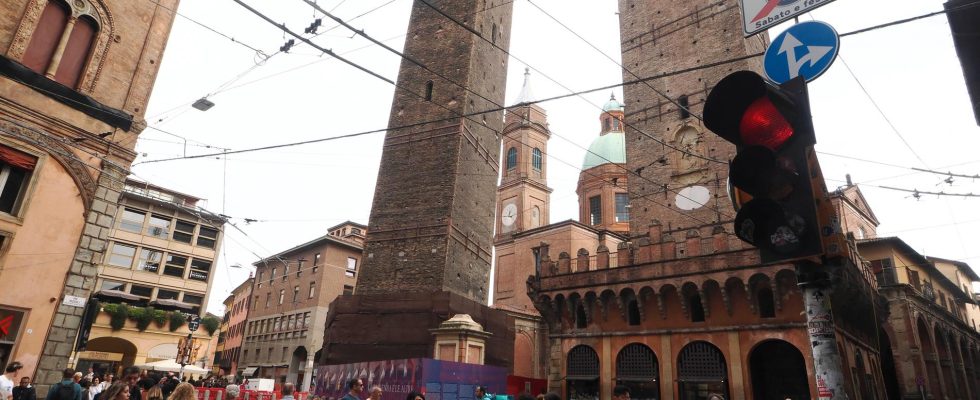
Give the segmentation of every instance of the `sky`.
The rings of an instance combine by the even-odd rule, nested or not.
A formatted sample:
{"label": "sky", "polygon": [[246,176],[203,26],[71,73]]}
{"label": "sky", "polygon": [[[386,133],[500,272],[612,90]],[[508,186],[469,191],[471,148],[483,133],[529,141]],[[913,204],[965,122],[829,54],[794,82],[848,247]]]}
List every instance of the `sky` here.
{"label": "sky", "polygon": [[[383,132],[254,152],[186,159],[177,158],[322,139],[386,128],[394,86],[297,41],[288,53],[277,52],[288,39],[283,32],[232,0],[181,2],[146,115],[149,127],[140,135],[132,177],[207,199],[203,207],[230,216],[207,309],[220,314],[222,300],[249,275],[252,262],[325,234],[328,228],[348,220],[367,224],[382,148]],[[912,168],[971,175],[980,174],[980,130],[973,116],[945,14],[841,38],[839,57],[828,71],[809,85],[820,162],[830,189],[844,184],[847,173],[859,185],[880,222],[878,236],[898,236],[923,254],[980,265],[980,198],[914,194],[885,187],[932,192],[980,194],[980,181],[924,172]],[[616,0],[515,0],[506,99],[512,105],[520,91],[526,68],[530,68],[533,93],[540,99],[617,84],[622,81]],[[622,100],[620,87],[543,103],[553,135],[547,148],[548,182],[551,187],[551,222],[577,218],[576,184],[586,149],[598,134],[600,108],[612,94]],[[301,0],[241,0],[298,33],[319,17],[324,20],[312,42],[393,81],[401,58],[335,24]],[[838,0],[801,16],[799,21],[821,20],[843,33],[941,10],[942,1]],[[412,0],[315,0],[319,6],[395,49],[402,49]],[[216,105],[204,113],[189,105],[204,96]],[[782,24],[769,31],[775,36],[790,24]]]}

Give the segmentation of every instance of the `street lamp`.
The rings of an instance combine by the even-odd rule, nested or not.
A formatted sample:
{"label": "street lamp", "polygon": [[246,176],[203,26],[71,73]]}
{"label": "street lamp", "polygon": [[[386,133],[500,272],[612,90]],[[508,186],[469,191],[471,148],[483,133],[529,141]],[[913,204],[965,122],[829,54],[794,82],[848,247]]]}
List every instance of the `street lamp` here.
{"label": "street lamp", "polygon": [[198,328],[200,324],[200,317],[197,315],[188,315],[187,319],[188,323],[189,333],[184,344],[182,352],[178,352],[178,356],[181,367],[179,371],[178,379],[183,380],[183,372],[186,365],[190,363],[193,351],[193,334]]}

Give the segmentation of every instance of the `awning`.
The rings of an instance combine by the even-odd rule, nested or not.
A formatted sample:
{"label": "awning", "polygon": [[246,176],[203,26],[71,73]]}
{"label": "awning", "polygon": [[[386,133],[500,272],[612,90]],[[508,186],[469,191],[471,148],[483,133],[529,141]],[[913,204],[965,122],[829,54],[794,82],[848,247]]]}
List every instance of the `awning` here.
{"label": "awning", "polygon": [[565,380],[590,381],[599,379],[599,375],[569,375],[565,377]]}
{"label": "awning", "polygon": [[150,302],[151,306],[158,310],[173,311],[192,311],[195,305],[190,304],[171,299],[158,299]]}
{"label": "awning", "polygon": [[255,373],[258,369],[258,367],[246,367],[243,372],[244,377],[253,377]]}
{"label": "awning", "polygon": [[125,292],[118,290],[114,290],[104,289],[106,290],[101,290],[95,293],[94,297],[100,300],[105,300],[109,301],[114,300],[120,300],[130,302],[140,302],[144,300],[144,299],[135,295]]}

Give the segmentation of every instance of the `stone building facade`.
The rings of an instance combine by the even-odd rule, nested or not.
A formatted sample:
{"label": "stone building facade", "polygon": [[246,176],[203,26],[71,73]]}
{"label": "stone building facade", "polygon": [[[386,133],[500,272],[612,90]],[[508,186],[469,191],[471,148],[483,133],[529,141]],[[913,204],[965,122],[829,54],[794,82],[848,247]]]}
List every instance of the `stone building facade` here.
{"label": "stone building facade", "polygon": [[252,289],[254,285],[254,278],[250,277],[231,292],[229,305],[224,309],[228,327],[224,340],[224,350],[216,359],[221,361],[219,365],[224,369],[226,374],[234,374],[240,370],[241,353],[243,341],[247,326],[247,320],[252,301]]}
{"label": "stone building facade", "polygon": [[[146,311],[150,306],[157,312],[167,311],[204,317],[216,269],[215,261],[222,244],[225,219],[198,206],[200,198],[128,178],[118,203],[119,207],[110,228],[105,255],[99,263],[96,289],[92,297],[104,305],[126,304]],[[87,332],[88,339],[84,350],[75,354],[75,367],[83,371],[92,365],[97,371],[118,374],[124,366],[177,358],[178,340],[189,333],[185,326],[175,330],[155,324],[139,330],[135,323],[117,330],[109,324],[108,312],[101,312]],[[194,334],[203,348],[208,348],[213,337],[202,328]],[[121,362],[110,364],[104,363],[107,354]],[[211,353],[199,352],[199,356],[206,359]]]}
{"label": "stone building facade", "polygon": [[248,309],[243,331],[244,338],[240,346],[241,350],[236,367],[246,378],[273,378],[279,383],[290,382],[299,384],[302,390],[308,390],[312,376],[312,368],[316,355],[323,346],[323,334],[329,305],[339,296],[354,293],[362,262],[363,239],[368,230],[366,226],[348,221],[328,229],[327,234],[254,263],[256,270],[251,290],[251,300],[243,299]]}
{"label": "stone building facade", "polygon": [[550,136],[545,110],[536,104],[524,104],[533,100],[529,77],[526,73],[524,85],[514,107],[509,109],[505,120],[504,153],[505,166],[498,192],[498,222],[495,242],[496,268],[494,287],[494,307],[515,317],[515,331],[513,375],[526,378],[545,379],[548,371],[547,346],[548,329],[527,293],[527,278],[536,274],[535,249],[540,243],[547,242],[553,251],[565,254],[574,254],[585,263],[596,258],[585,249],[616,248],[625,240],[629,217],[625,199],[628,181],[625,175],[625,148],[622,129],[623,107],[615,98],[606,103],[600,116],[600,132],[591,145],[585,157],[577,191],[582,212],[578,221],[570,220],[551,224],[549,195],[551,190],[547,185],[547,158],[540,155],[547,152],[547,141]]}
{"label": "stone building facade", "polygon": [[[34,376],[40,393],[60,378],[60,370],[67,365],[84,308],[75,299],[87,299],[96,286],[97,264],[102,260],[131,162],[136,138],[145,126],[143,117],[173,21],[177,1],[139,2],[104,0],[26,0],[0,5],[0,135],[3,169],[13,177],[5,180],[0,232],[4,240],[0,252],[0,311],[15,321],[2,339],[4,361],[15,359],[25,364],[22,375]],[[42,285],[33,284],[36,276],[51,277]],[[45,253],[44,260],[37,260],[37,253]]]}
{"label": "stone building facade", "polygon": [[[709,1],[655,2],[619,1],[625,105],[625,161],[629,192],[629,232],[616,247],[600,246],[575,253],[551,250],[551,243],[542,243],[530,252],[538,262],[535,276],[528,281],[528,293],[548,327],[549,386],[567,398],[610,398],[614,384],[630,385],[633,399],[707,399],[716,394],[725,399],[818,398],[818,383],[810,380],[814,373],[801,294],[793,265],[761,263],[757,250],[741,242],[731,232],[735,213],[726,189],[728,162],[736,149],[706,129],[697,117],[713,84],[737,69],[760,70],[759,58],[745,57],[766,49],[765,35],[743,39],[738,3]],[[860,359],[867,371],[878,371],[877,329],[873,318],[875,283],[869,268],[857,262],[841,270],[841,284],[830,296],[836,312],[838,346],[843,358]],[[864,387],[849,385],[850,399]],[[880,377],[872,388],[882,398]],[[742,58],[716,67],[708,64]],[[638,78],[664,76],[631,84]]]}

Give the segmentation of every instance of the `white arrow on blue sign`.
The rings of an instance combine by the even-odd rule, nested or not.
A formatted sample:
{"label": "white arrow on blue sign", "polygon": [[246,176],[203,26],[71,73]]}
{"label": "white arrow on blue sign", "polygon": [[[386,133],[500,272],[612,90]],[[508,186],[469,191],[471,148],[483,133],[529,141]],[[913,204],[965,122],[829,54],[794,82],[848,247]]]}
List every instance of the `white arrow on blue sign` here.
{"label": "white arrow on blue sign", "polygon": [[809,21],[794,25],[775,38],[767,49],[764,58],[764,70],[768,78],[777,84],[781,84],[801,75],[808,83],[818,77],[826,71],[837,57],[839,46],[839,37],[835,29],[828,24],[817,21]]}

